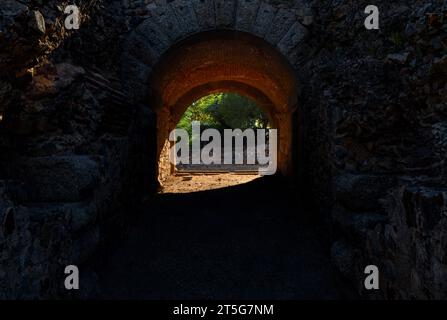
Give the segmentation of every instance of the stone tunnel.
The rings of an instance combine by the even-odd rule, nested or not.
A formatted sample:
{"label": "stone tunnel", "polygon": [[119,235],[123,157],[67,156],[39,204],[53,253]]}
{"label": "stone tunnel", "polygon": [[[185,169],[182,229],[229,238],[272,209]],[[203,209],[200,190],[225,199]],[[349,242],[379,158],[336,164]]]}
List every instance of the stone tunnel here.
{"label": "stone tunnel", "polygon": [[[252,98],[257,104],[268,116],[273,127],[278,129],[279,139],[279,152],[278,159],[280,171],[285,175],[291,174],[292,165],[291,160],[292,114],[296,110],[297,86],[293,69],[286,59],[267,43],[246,33],[225,31],[226,32],[205,32],[189,38],[179,43],[172,48],[156,66],[148,65],[154,77],[146,86],[151,88],[152,96],[150,105],[157,114],[158,156],[166,160],[160,162],[160,166],[166,169],[158,171],[161,180],[170,172],[168,135],[173,130],[188,106],[200,98],[209,94],[217,92],[236,92]],[[131,51],[140,50],[134,54],[140,57],[140,63],[149,57],[151,48],[144,50],[147,40],[139,39],[140,43],[132,41],[129,45]],[[124,61],[133,65],[123,68],[129,71],[128,75],[130,88],[135,88],[135,82],[142,83],[133,77],[135,68],[141,68],[133,59],[126,57]],[[153,34],[149,31],[142,29],[141,34]],[[165,154],[160,154],[163,149]]]}
{"label": "stone tunnel", "polygon": [[[294,185],[290,198],[301,197],[310,206],[318,223],[328,229],[331,243],[327,253],[341,281],[362,297],[374,299],[447,299],[447,195],[446,190],[447,112],[447,7],[444,1],[375,1],[381,9],[381,30],[365,30],[364,23],[366,2],[297,0],[182,0],[76,1],[81,13],[80,30],[66,30],[64,7],[59,1],[24,1],[6,0],[0,9],[0,299],[54,298],[67,296],[62,286],[65,265],[80,265],[93,289],[97,275],[92,262],[98,253],[112,250],[121,230],[131,223],[135,206],[157,190],[158,184],[171,174],[168,136],[190,104],[203,96],[218,92],[235,92],[253,99],[267,115],[279,135],[278,170],[286,185]],[[369,292],[363,288],[364,267],[376,264],[381,271],[381,290]]]}

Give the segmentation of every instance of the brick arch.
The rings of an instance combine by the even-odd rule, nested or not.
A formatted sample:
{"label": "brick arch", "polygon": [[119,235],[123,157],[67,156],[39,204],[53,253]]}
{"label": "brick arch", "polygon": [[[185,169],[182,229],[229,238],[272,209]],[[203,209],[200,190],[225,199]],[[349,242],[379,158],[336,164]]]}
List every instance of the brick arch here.
{"label": "brick arch", "polygon": [[191,90],[185,95],[180,98],[171,109],[171,115],[173,124],[178,123],[184,113],[190,105],[201,98],[214,93],[236,93],[247,97],[254,101],[257,105],[268,117],[273,126],[277,127],[277,122],[275,117],[274,108],[275,108],[271,100],[262,92],[255,88],[240,82],[230,81],[222,81],[220,82],[211,82],[201,86],[196,87]]}
{"label": "brick arch", "polygon": [[306,14],[311,10],[306,1],[301,1],[301,7],[298,11],[294,6],[270,4],[271,0],[176,0],[172,1],[162,0],[155,0],[149,6],[149,16],[130,33],[125,44],[121,62],[123,76],[129,96],[136,100],[143,99],[147,92],[147,82],[150,74],[165,52],[169,50],[172,46],[193,35],[209,31],[222,30],[239,31],[255,36],[269,44],[285,57],[292,66],[296,64],[303,42],[307,38],[308,30],[301,22],[306,19]]}
{"label": "brick arch", "polygon": [[290,153],[292,134],[292,114],[296,106],[297,92],[297,85],[293,69],[288,61],[274,48],[263,40],[246,33],[230,31],[219,31],[202,33],[188,38],[176,44],[168,50],[154,67],[149,85],[151,92],[150,106],[158,115],[157,127],[158,137],[158,156],[165,161],[158,163],[163,170],[159,170],[161,179],[169,172],[171,167],[167,161],[168,157],[169,144],[166,139],[190,104],[203,96],[215,92],[236,92],[251,98],[269,115],[272,123],[278,131],[279,137],[279,143],[278,168],[284,174],[289,174],[291,170],[291,160]]}
{"label": "brick arch", "polygon": [[128,37],[122,57],[122,70],[125,90],[130,98],[136,102],[143,101],[157,113],[157,131],[158,157],[166,156],[169,145],[166,139],[178,120],[191,102],[207,94],[214,92],[237,92],[252,98],[262,107],[277,126],[279,133],[279,170],[286,175],[291,173],[292,116],[297,104],[297,84],[294,68],[298,54],[298,49],[306,37],[308,31],[300,22],[294,10],[269,5],[268,1],[247,0],[233,1],[178,1],[156,1],[157,5],[152,7],[151,17],[142,22]]}

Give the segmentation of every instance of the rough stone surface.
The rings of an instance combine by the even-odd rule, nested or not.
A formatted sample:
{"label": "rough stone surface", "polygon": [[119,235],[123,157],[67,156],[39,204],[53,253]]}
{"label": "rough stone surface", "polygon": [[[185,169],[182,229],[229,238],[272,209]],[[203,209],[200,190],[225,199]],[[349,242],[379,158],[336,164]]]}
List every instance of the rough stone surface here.
{"label": "rough stone surface", "polygon": [[199,27],[193,5],[190,0],[177,0],[172,2],[171,3],[171,7],[172,6],[178,20],[181,28],[185,30],[189,33],[193,33],[198,31]]}
{"label": "rough stone surface", "polygon": [[193,4],[200,29],[203,30],[211,29],[215,27],[215,15],[214,0],[193,0],[192,2]]}
{"label": "rough stone surface", "polygon": [[236,29],[250,32],[254,23],[260,4],[260,0],[246,0],[244,1],[239,1],[237,9],[236,18]]}
{"label": "rough stone surface", "polygon": [[269,42],[275,45],[284,37],[291,27],[295,24],[297,20],[295,14],[289,10],[285,9],[279,9],[274,19],[271,23],[270,29],[267,33],[265,39]]}
{"label": "rough stone surface", "polygon": [[[446,79],[441,66],[445,48],[445,25],[434,23],[431,15],[440,16],[445,10],[442,1],[385,4],[376,3],[387,8],[381,11],[381,33],[365,32],[361,13],[362,5],[326,1],[326,9],[320,6],[313,18],[328,35],[319,35],[314,28],[311,33],[317,38],[310,38],[302,44],[314,57],[309,60],[304,53],[298,53],[297,66],[304,65],[301,102],[306,123],[304,131],[307,141],[312,141],[305,150],[310,175],[317,177],[319,181],[309,178],[314,195],[319,195],[320,207],[329,209],[338,241],[332,249],[333,260],[341,272],[364,297],[373,298],[402,299],[446,297],[445,264],[438,256],[446,246],[442,215],[445,183],[445,152],[442,156],[446,104],[445,87]],[[374,293],[366,292],[363,286],[364,267],[375,263],[381,272],[381,290]],[[325,43],[321,48],[311,43]]]}
{"label": "rough stone surface", "polygon": [[234,21],[236,6],[235,0],[215,0],[214,3],[215,7],[216,27],[219,28],[229,28],[233,25]]}
{"label": "rough stone surface", "polygon": [[163,1],[158,1],[157,6],[153,9],[151,13],[154,20],[162,26],[166,30],[167,30],[166,34],[170,36],[173,39],[177,39],[182,36],[185,30],[181,30],[177,19],[173,10],[171,6],[167,5],[166,0],[161,0]]}
{"label": "rough stone surface", "polygon": [[29,196],[31,201],[56,202],[72,202],[82,200],[86,197],[92,196],[92,192],[97,186],[99,182],[99,172],[97,163],[90,158],[83,156],[60,156],[56,157],[48,157],[30,158],[22,160],[19,164],[19,177],[24,180],[29,188]]}
{"label": "rough stone surface", "polygon": [[338,202],[348,209],[354,211],[375,211],[381,208],[380,200],[387,196],[387,192],[396,184],[395,178],[391,176],[357,175],[348,174],[340,176],[335,179],[335,196]]}
{"label": "rough stone surface", "polygon": [[[296,121],[285,125],[298,135],[299,154],[298,173],[325,222],[332,223],[334,240],[331,259],[344,277],[366,298],[447,298],[445,182],[447,178],[445,158],[447,150],[447,74],[445,1],[375,1],[381,9],[380,31],[366,31],[363,25],[365,1],[259,0],[218,1],[108,1],[103,8],[100,1],[78,1],[82,14],[81,30],[68,31],[63,28],[63,7],[60,1],[23,1],[5,0],[0,8],[0,298],[42,298],[62,295],[58,276],[64,264],[87,262],[97,248],[117,229],[121,229],[124,217],[115,215],[119,206],[126,206],[147,191],[155,188],[157,157],[156,116],[149,98],[160,94],[160,87],[151,86],[150,76],[166,53],[191,38],[212,30],[243,31],[263,42],[246,51],[247,56],[258,54],[266,47],[275,47],[298,79],[293,89],[295,101],[283,96],[280,105],[298,109],[294,114],[278,113],[278,119]],[[206,63],[190,69],[180,63],[170,67],[185,70],[181,84],[195,84],[201,79],[201,94],[215,90],[200,73]],[[371,295],[362,288],[364,267],[375,262],[381,271],[381,291]],[[234,67],[220,65],[208,79],[242,76]],[[242,74],[261,85],[271,78],[264,72]],[[259,90],[255,93],[239,84],[227,86],[260,97]],[[273,86],[282,89],[263,92],[282,92],[287,82],[275,82]],[[244,60],[243,70],[248,70],[255,59]],[[93,271],[88,277],[94,288],[95,276]],[[185,65],[192,62],[185,54]]]}
{"label": "rough stone surface", "polygon": [[[32,3],[28,1],[4,0],[0,9],[0,66],[2,73],[19,71],[32,66],[41,58],[55,49],[65,38],[70,36],[74,32],[65,30],[63,23],[65,16],[63,9],[59,2],[55,0],[36,3]],[[81,13],[81,23],[87,22],[90,16],[98,7],[100,1],[81,1],[78,3]]]}
{"label": "rough stone surface", "polygon": [[354,247],[347,247],[338,242],[333,246],[332,253],[333,259],[341,272],[350,280],[355,273],[360,279],[365,267],[364,263],[368,261],[378,266],[380,271],[380,285],[383,289],[378,293],[368,293],[358,284],[359,291],[368,296],[375,298],[398,299],[440,299],[445,298],[446,289],[444,280],[447,274],[446,257],[446,208],[445,204],[446,196],[445,191],[415,186],[396,189],[390,196],[387,203],[388,215],[385,222],[373,224],[362,230],[363,238],[357,238],[358,244]]}
{"label": "rough stone surface", "polygon": [[273,20],[276,14],[277,8],[267,3],[263,2],[261,2],[260,6],[257,13],[253,28],[253,33],[261,37],[264,37],[267,32],[270,28]]}
{"label": "rough stone surface", "polygon": [[279,50],[283,55],[287,57],[293,62],[291,58],[293,54],[293,50],[304,40],[308,33],[307,29],[302,25],[298,22],[295,22],[288,32],[284,36],[280,41],[277,46]]}

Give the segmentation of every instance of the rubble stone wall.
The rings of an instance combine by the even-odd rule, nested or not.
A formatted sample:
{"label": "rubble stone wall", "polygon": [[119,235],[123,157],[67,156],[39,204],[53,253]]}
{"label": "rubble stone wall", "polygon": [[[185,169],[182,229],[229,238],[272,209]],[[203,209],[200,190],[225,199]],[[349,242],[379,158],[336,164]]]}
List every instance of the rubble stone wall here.
{"label": "rubble stone wall", "polygon": [[[365,30],[363,23],[368,1],[303,0],[107,1],[78,1],[82,14],[81,30],[66,31],[63,27],[63,1],[23,1],[5,0],[0,10],[0,298],[42,298],[64,295],[62,288],[63,268],[69,264],[88,264],[95,251],[110,234],[110,225],[123,225],[117,208],[125,206],[129,213],[139,197],[156,187],[156,117],[147,98],[151,90],[147,83],[153,66],[168,49],[184,38],[209,30],[237,30],[259,37],[275,48],[292,65],[297,79],[300,149],[304,190],[309,190],[324,221],[333,225],[332,258],[341,275],[366,298],[446,298],[447,268],[446,184],[447,118],[447,5],[444,0],[422,1],[374,1],[380,9],[380,30]],[[377,265],[381,273],[381,291],[367,292],[363,289],[364,267],[371,264]],[[95,275],[92,271],[88,276],[94,292]]]}
{"label": "rubble stone wall", "polygon": [[[304,56],[297,61],[303,76],[300,101],[303,118],[305,141],[305,167],[308,172],[307,180],[323,211],[329,210],[336,240],[332,249],[333,261],[343,275],[364,297],[397,299],[402,298],[445,298],[447,294],[444,284],[447,265],[443,261],[446,245],[444,190],[446,185],[445,147],[447,98],[446,83],[447,7],[445,1],[412,1],[374,2],[380,9],[380,30],[367,31],[363,25],[366,0],[353,3],[322,0],[314,14],[314,28],[307,45],[311,58]],[[381,274],[381,291],[366,291],[363,285],[364,272],[366,265],[377,265]]]}

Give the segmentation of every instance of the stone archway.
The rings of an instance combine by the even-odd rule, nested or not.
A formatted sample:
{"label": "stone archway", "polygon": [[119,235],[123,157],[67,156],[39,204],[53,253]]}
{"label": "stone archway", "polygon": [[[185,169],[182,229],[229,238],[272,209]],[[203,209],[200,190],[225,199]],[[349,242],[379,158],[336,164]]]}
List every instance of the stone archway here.
{"label": "stone archway", "polygon": [[[380,8],[380,33],[364,29],[364,7],[357,1],[265,0],[119,0],[100,1],[78,0],[82,21],[80,30],[67,30],[64,26],[64,2],[55,0],[37,1],[6,0],[0,8],[0,272],[0,298],[47,298],[69,294],[61,286],[64,267],[69,264],[80,265],[88,283],[90,261],[108,240],[120,238],[125,222],[133,220],[142,199],[148,204],[147,226],[142,226],[142,233],[152,237],[149,241],[168,238],[165,232],[172,228],[161,228],[151,219],[165,217],[147,197],[148,191],[154,191],[152,161],[156,163],[156,109],[160,126],[170,127],[192,99],[216,91],[235,91],[256,99],[284,131],[296,104],[294,91],[288,89],[288,73],[303,80],[293,87],[299,92],[299,112],[294,112],[291,122],[303,133],[291,144],[305,147],[299,152],[300,190],[287,192],[261,184],[260,188],[267,196],[256,195],[256,200],[273,199],[257,208],[276,212],[291,199],[302,198],[317,222],[330,226],[331,260],[341,274],[364,298],[415,299],[445,298],[447,291],[446,163],[447,119],[444,106],[447,100],[446,33],[445,5],[440,0],[429,3],[377,0],[375,4]],[[364,267],[375,262],[380,269],[381,289],[373,292],[363,290]],[[204,46],[201,60],[187,63],[178,54],[189,47]],[[234,41],[231,47],[217,50],[207,35],[213,34],[217,41]],[[214,69],[205,63],[210,46],[218,60]],[[286,223],[280,234],[300,234],[293,224]],[[243,47],[253,56],[258,59],[249,59],[236,51]],[[307,244],[300,238],[291,238],[284,244]],[[252,198],[236,191],[234,195],[251,204]],[[254,210],[248,210],[261,218],[272,231],[270,221]],[[151,250],[144,246],[147,259],[135,258],[145,262],[153,258]],[[268,73],[284,63],[284,72]],[[242,60],[225,67],[225,59]],[[181,75],[173,67],[185,62]],[[158,229],[160,237],[147,231],[153,226]],[[173,210],[181,208],[176,202],[167,201]],[[222,203],[233,205],[234,199],[228,197]],[[285,199],[271,198],[270,190]],[[286,218],[298,211],[293,205]],[[258,239],[271,239],[263,231]],[[305,222],[304,216],[299,215],[296,221]],[[236,213],[231,205],[226,211]],[[204,70],[193,66],[209,66]],[[315,250],[294,250],[305,253]]]}
{"label": "stone archway", "polygon": [[171,48],[154,68],[151,78],[151,106],[157,112],[158,156],[165,161],[160,161],[159,176],[161,180],[170,172],[169,157],[169,144],[167,138],[189,105],[203,96],[216,92],[236,92],[252,98],[258,105],[270,118],[274,127],[278,130],[279,141],[278,164],[279,171],[284,175],[291,175],[292,167],[291,160],[292,114],[295,110],[296,104],[296,82],[293,71],[286,60],[265,42],[248,34],[237,32],[207,32],[189,38]]}
{"label": "stone archway", "polygon": [[[139,25],[129,37],[122,58],[122,69],[125,88],[129,97],[136,102],[143,101],[157,113],[157,156],[166,159],[169,145],[166,139],[190,103],[205,95],[215,92],[236,92],[254,99],[269,116],[276,125],[279,135],[278,169],[283,175],[292,174],[292,115],[297,106],[297,82],[293,66],[296,59],[296,48],[306,37],[307,29],[297,21],[295,13],[258,1],[238,1],[234,2],[222,1],[178,1],[170,5],[157,6],[151,11],[152,17]],[[170,167],[166,162],[161,171],[169,171]]]}

